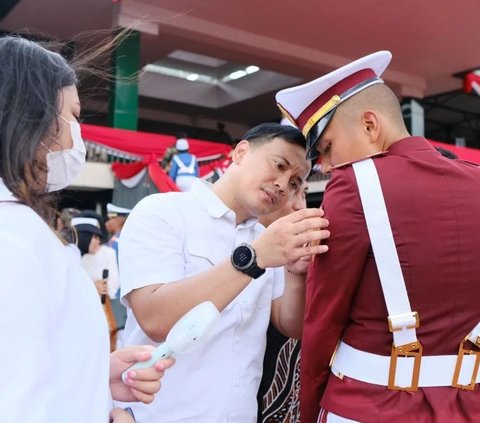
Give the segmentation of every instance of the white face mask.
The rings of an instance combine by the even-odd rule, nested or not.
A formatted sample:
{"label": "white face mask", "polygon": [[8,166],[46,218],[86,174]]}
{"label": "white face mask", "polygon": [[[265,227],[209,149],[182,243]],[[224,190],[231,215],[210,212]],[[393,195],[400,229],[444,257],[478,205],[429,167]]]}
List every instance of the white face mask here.
{"label": "white face mask", "polygon": [[81,134],[80,124],[74,120],[69,122],[61,116],[58,116],[70,125],[70,130],[73,143],[73,148],[56,151],[52,151],[42,143],[48,151],[46,158],[48,170],[46,192],[52,192],[57,191],[66,187],[72,183],[85,164],[86,154],[86,149]]}

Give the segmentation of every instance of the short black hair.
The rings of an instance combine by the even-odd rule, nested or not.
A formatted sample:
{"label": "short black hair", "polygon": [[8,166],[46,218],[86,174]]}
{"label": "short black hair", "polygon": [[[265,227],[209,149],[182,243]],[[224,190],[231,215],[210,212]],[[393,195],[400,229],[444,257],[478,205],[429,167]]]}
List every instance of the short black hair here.
{"label": "short black hair", "polygon": [[252,128],[241,138],[248,141],[254,145],[258,146],[271,141],[275,138],[280,138],[288,142],[299,146],[305,149],[306,147],[306,141],[303,135],[299,129],[292,126],[284,125],[277,123],[262,123]]}
{"label": "short black hair", "polygon": [[450,159],[458,159],[458,157],[456,154],[449,150],[445,149],[444,148],[435,146],[434,148],[443,156]]}

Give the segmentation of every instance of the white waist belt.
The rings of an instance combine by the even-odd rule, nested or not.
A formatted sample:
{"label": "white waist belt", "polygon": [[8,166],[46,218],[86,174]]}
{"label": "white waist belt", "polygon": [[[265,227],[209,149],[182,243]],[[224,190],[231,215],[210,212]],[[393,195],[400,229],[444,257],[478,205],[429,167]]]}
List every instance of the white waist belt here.
{"label": "white waist belt", "polygon": [[[391,357],[378,355],[358,350],[344,343],[340,342],[332,362],[331,369],[336,376],[341,378],[345,376],[364,382],[377,385],[388,386]],[[457,360],[457,355],[440,355],[438,356],[423,356],[421,360],[418,387],[424,387],[452,386]],[[398,357],[396,373],[395,384],[400,387],[407,387],[411,385],[414,360],[412,357]],[[467,385],[471,383],[476,361],[477,355],[464,355],[458,379],[458,384]],[[480,371],[476,376],[475,383],[480,383]]]}

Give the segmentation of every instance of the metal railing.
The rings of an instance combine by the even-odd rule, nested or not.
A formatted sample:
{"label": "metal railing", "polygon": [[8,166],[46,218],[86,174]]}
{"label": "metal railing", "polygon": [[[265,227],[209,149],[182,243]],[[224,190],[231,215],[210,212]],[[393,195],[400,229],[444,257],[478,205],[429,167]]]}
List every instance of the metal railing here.
{"label": "metal railing", "polygon": [[105,163],[110,164],[114,162],[129,163],[135,162],[142,161],[143,157],[132,154],[123,152],[91,141],[85,140],[85,144],[87,153],[86,156],[86,160],[90,162]]}
{"label": "metal railing", "polygon": [[[143,160],[142,156],[137,155],[120,151],[93,141],[85,140],[84,142],[87,150],[86,161],[93,162],[110,164],[114,162],[127,163],[139,162]],[[205,159],[197,158],[198,162],[202,165],[214,162],[218,160],[222,159],[222,155],[217,157],[210,157]],[[159,163],[163,158],[159,157]]]}

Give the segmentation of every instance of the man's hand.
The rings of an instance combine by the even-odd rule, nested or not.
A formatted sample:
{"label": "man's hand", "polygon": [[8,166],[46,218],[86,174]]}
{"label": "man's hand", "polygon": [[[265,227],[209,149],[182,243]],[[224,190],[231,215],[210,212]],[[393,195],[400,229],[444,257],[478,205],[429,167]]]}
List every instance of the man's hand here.
{"label": "man's hand", "polygon": [[[256,253],[258,266],[262,268],[282,266],[291,263],[294,267],[296,272],[300,272],[305,271],[308,266],[308,259],[313,255],[320,254],[328,251],[328,245],[321,245],[321,241],[328,238],[330,235],[329,231],[324,228],[328,228],[328,220],[322,218],[324,213],[322,209],[303,209],[290,214],[273,222],[252,245]],[[305,262],[303,262],[302,258],[305,258]]]}
{"label": "man's hand", "polygon": [[285,270],[286,268],[287,272],[296,276],[304,276],[307,274],[308,270],[311,260],[311,256],[305,256],[307,257],[303,257],[292,263],[287,263],[285,266]]}
{"label": "man's hand", "polygon": [[152,367],[144,369],[137,369],[129,371],[125,383],[123,381],[121,377],[122,372],[134,364],[139,361],[145,361],[151,358],[151,353],[155,348],[152,346],[133,346],[114,351],[110,356],[110,387],[113,399],[119,401],[127,402],[136,401],[142,402],[147,404],[152,402],[156,393],[160,390],[161,385],[160,380],[164,376],[164,371],[172,366],[175,361],[173,358],[161,360]]}

